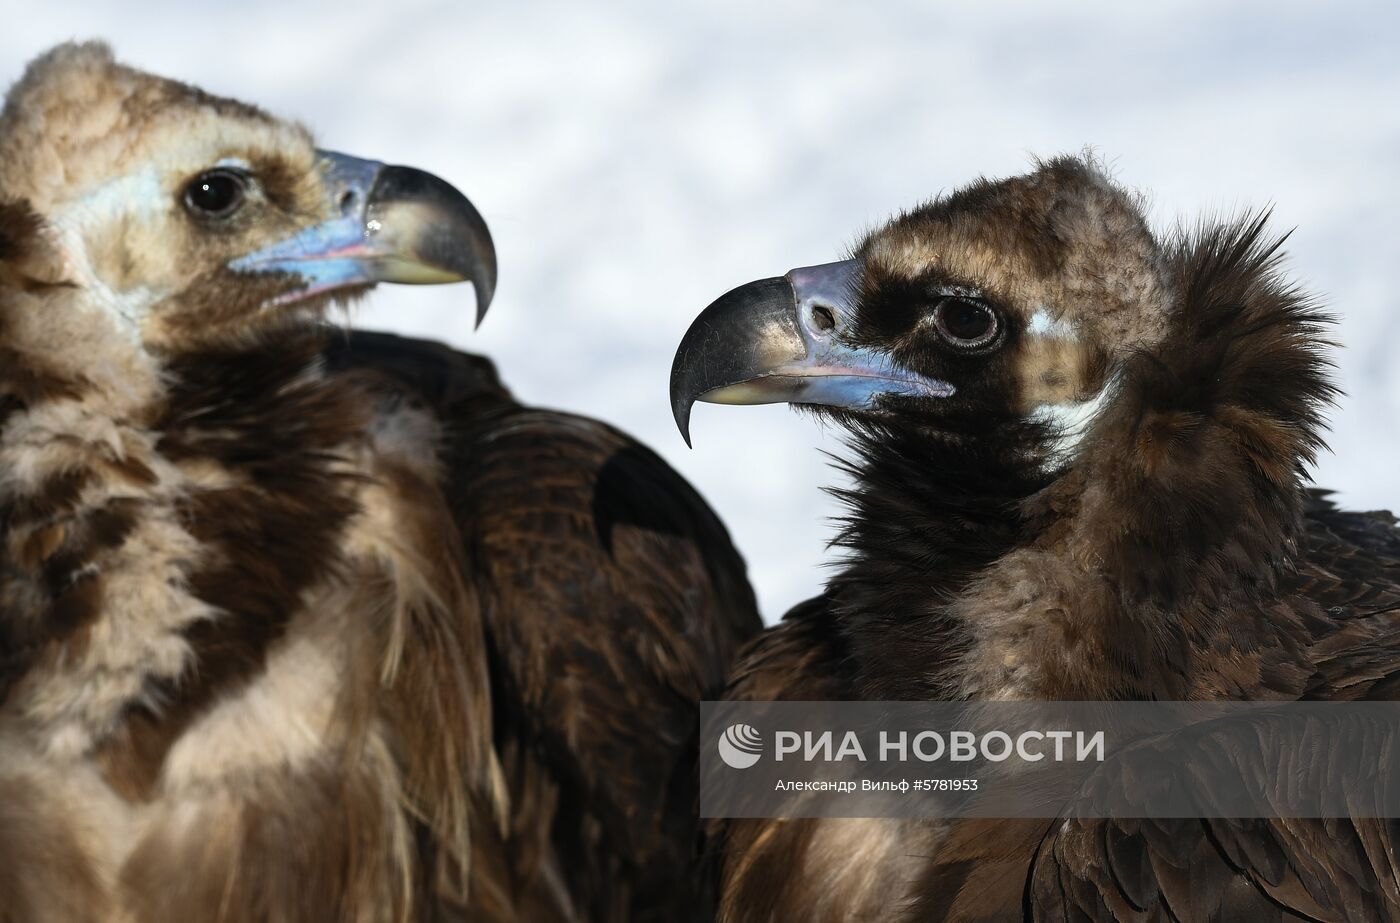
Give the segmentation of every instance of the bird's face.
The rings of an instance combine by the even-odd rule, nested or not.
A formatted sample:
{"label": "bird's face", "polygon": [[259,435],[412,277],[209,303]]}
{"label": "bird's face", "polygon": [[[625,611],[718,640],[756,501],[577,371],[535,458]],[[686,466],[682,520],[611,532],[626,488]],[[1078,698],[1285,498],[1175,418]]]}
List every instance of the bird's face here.
{"label": "bird's face", "polygon": [[1164,321],[1160,253],[1134,202],[1089,164],[1067,158],[1051,162],[1030,175],[994,183],[985,181],[897,218],[867,237],[848,260],[790,271],[786,276],[743,285],[717,300],[694,323],[678,350],[672,376],[672,406],[684,434],[693,402],[736,403],[788,402],[815,406],[848,423],[896,415],[937,433],[960,436],[993,432],[999,423],[1039,422],[1044,438],[1042,462],[1058,462],[1073,453],[1076,439],[1113,393],[1115,359],[1160,337]]}
{"label": "bird's face", "polygon": [[0,121],[0,201],[35,216],[44,258],[30,260],[29,275],[81,292],[83,304],[150,349],[175,350],[258,335],[380,281],[431,283],[470,279],[476,286],[479,312],[485,311],[495,280],[495,257],[484,222],[460,192],[429,174],[317,150],[307,130],[252,107],[120,66],[101,45],[63,46],[36,62],[11,93]]}

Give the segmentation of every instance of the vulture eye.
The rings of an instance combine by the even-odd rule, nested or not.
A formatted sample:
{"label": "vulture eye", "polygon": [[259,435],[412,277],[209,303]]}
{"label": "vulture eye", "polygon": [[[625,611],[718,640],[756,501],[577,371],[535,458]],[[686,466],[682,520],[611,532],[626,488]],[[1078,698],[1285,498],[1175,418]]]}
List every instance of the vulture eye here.
{"label": "vulture eye", "polygon": [[226,169],[215,169],[203,173],[190,182],[184,193],[184,201],[187,208],[192,214],[207,218],[226,218],[236,211],[245,199],[246,183],[244,177],[237,173]]}
{"label": "vulture eye", "polygon": [[974,349],[985,346],[994,340],[999,330],[998,317],[994,310],[984,302],[964,297],[946,297],[937,303],[933,312],[936,329],[946,342],[960,349]]}

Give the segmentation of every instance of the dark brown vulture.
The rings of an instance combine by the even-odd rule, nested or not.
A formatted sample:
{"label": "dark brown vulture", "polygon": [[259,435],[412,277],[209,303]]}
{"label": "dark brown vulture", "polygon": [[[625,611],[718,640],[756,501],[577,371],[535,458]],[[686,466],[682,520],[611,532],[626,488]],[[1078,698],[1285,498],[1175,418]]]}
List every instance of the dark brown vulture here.
{"label": "dark brown vulture", "polygon": [[[1135,200],[1088,161],[1065,157],[1009,181],[983,181],[902,215],[869,235],[847,260],[734,289],[699,317],[677,353],[671,396],[683,432],[694,401],[805,403],[844,426],[850,438],[848,517],[837,541],[847,554],[822,595],[797,607],[742,654],[728,695],[749,700],[1386,700],[1400,697],[1400,534],[1390,514],[1340,512],[1306,480],[1332,395],[1324,314],[1280,273],[1278,246],[1259,217],[1155,237]],[[1346,920],[1400,919],[1400,824],[1384,821],[743,821],[721,825],[724,923],[859,920]]]}
{"label": "dark brown vulture", "polygon": [[495,259],[484,223],[458,191],[428,174],[317,151],[306,130],[249,106],[117,65],[104,45],[65,46],[37,60],[11,91],[0,119],[0,921],[665,921],[705,917],[710,894],[695,873],[695,702],[722,682],[733,651],[760,627],[742,563],[712,511],[659,457],[602,423],[516,404],[487,362],[426,343],[339,332],[325,321],[331,306],[379,281],[474,283],[483,309],[494,287]]}

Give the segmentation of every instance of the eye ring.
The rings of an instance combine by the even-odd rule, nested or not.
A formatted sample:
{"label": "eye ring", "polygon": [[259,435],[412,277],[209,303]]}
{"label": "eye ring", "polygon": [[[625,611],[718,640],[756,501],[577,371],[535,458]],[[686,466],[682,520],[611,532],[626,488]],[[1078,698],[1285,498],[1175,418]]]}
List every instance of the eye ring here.
{"label": "eye ring", "polygon": [[204,219],[225,219],[237,212],[246,199],[247,181],[243,175],[233,170],[218,168],[203,172],[186,185],[183,195],[184,205],[191,214]]}
{"label": "eye ring", "polygon": [[935,328],[946,343],[960,350],[968,351],[984,348],[995,341],[1000,331],[1001,326],[998,314],[989,304],[978,299],[961,296],[948,296],[941,299],[933,308],[933,317]]}

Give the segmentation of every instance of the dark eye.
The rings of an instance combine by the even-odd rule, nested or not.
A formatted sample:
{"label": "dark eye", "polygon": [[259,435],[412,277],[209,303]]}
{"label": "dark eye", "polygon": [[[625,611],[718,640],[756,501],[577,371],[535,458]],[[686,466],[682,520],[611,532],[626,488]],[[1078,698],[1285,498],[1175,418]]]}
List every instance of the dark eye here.
{"label": "dark eye", "polygon": [[934,307],[934,319],[937,330],[948,343],[961,349],[973,349],[987,345],[995,339],[999,328],[997,313],[984,302],[962,297],[946,297]]}
{"label": "dark eye", "polygon": [[243,176],[230,170],[215,169],[205,172],[189,183],[184,192],[185,206],[195,215],[208,218],[225,218],[234,213],[245,199],[246,182]]}

